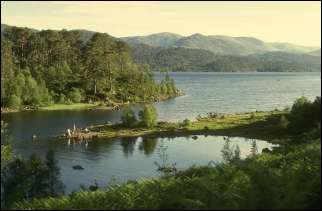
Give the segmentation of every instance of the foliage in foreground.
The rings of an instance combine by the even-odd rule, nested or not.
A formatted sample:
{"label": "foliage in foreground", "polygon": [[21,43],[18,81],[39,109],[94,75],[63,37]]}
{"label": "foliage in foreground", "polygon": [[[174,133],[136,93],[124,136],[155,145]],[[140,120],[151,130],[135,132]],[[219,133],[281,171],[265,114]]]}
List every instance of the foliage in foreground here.
{"label": "foliage in foreground", "polygon": [[[302,100],[296,101],[291,111],[283,121],[289,121],[285,128],[285,124],[275,124],[274,127],[280,127],[288,130],[293,137],[291,141],[286,141],[272,151],[267,149],[260,154],[256,154],[256,146],[252,147],[251,156],[244,160],[240,160],[240,150],[236,148],[232,149],[227,141],[222,151],[226,162],[215,166],[194,166],[184,171],[167,174],[159,179],[149,179],[138,181],[130,181],[126,183],[117,185],[110,185],[106,190],[92,191],[83,191],[60,197],[40,198],[36,197],[30,201],[21,201],[14,206],[19,209],[166,209],[287,209],[320,209],[321,191],[321,140],[320,128],[315,126],[320,124],[320,116],[312,118],[312,112],[317,112],[317,105],[320,101],[318,97],[313,103]],[[303,128],[295,123],[301,120],[308,126]],[[311,112],[304,112],[307,108],[311,107]],[[303,101],[308,103],[298,103]]]}
{"label": "foliage in foreground", "polygon": [[63,193],[64,186],[59,179],[60,175],[60,170],[55,159],[54,151],[50,150],[47,154],[45,162],[38,155],[31,155],[29,159],[25,159],[14,155],[8,142],[9,137],[6,131],[6,124],[1,120],[1,193],[1,209],[6,208],[11,208],[15,202],[23,200],[30,200],[38,197],[56,196]]}
{"label": "foliage in foreground", "polygon": [[288,126],[292,131],[297,132],[302,132],[310,128],[316,127],[316,126],[320,127],[321,119],[321,97],[316,97],[316,99],[312,102],[307,99],[308,98],[302,97],[295,101],[288,116],[289,121],[289,125]]}
{"label": "foliage in foreground", "polygon": [[30,202],[17,203],[17,208],[22,209],[276,209],[280,208],[295,209],[307,209],[320,208],[320,173],[321,165],[320,138],[308,144],[303,144],[289,147],[281,152],[275,151],[254,156],[243,161],[238,160],[227,164],[221,164],[217,166],[192,167],[173,176],[165,177],[161,179],[150,179],[118,185],[111,185],[106,191],[80,192],[58,198],[37,199]]}

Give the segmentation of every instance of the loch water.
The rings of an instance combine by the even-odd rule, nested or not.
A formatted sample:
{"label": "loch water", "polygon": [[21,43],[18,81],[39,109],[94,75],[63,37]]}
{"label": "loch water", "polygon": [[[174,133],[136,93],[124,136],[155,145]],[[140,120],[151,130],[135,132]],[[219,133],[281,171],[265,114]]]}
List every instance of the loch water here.
{"label": "loch water", "polygon": [[[61,177],[66,187],[66,191],[78,190],[81,184],[88,186],[96,179],[100,186],[106,185],[114,178],[120,181],[139,178],[160,176],[155,162],[160,162],[160,148],[167,147],[166,152],[170,163],[175,163],[179,169],[184,169],[194,164],[205,165],[211,161],[222,162],[221,150],[226,142],[225,138],[221,136],[198,136],[197,141],[189,137],[146,139],[142,138],[103,140],[87,143],[89,144],[64,140],[56,140],[48,137],[63,132],[67,128],[71,128],[75,122],[77,127],[84,127],[90,125],[101,124],[107,121],[114,122],[119,122],[123,111],[87,110],[81,111],[43,111],[2,114],[0,118],[9,124],[8,129],[13,139],[12,144],[15,152],[24,156],[34,153],[44,156],[49,149],[54,149],[61,169]],[[171,100],[155,103],[161,121],[178,121],[186,118],[193,119],[199,114],[204,115],[209,112],[230,113],[253,111],[266,111],[276,109],[283,109],[291,106],[295,99],[303,95],[313,101],[316,96],[321,96],[321,73],[216,73],[206,72],[200,73],[189,72],[185,73],[171,73],[170,75],[175,81],[177,87],[183,91],[186,95]],[[231,138],[231,144],[240,146],[242,158],[250,153],[253,142],[255,141],[259,154],[263,148],[273,148],[272,144],[262,140],[251,140],[239,137]],[[164,77],[164,73],[156,73],[155,77],[158,82]],[[73,170],[72,165],[81,165],[85,170]],[[33,142],[31,138],[34,133],[38,138]],[[134,109],[139,109],[140,105],[135,105]]]}

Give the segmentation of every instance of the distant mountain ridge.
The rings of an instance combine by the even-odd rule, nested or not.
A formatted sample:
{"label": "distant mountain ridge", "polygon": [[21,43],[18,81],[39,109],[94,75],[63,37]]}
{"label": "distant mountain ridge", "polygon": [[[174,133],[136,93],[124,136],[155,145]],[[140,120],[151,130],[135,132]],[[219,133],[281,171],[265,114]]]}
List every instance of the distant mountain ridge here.
{"label": "distant mountain ridge", "polygon": [[[179,36],[175,34],[166,33],[163,39],[164,34],[160,33],[146,36],[120,38],[128,43],[132,48],[132,56],[137,63],[144,63],[149,64],[153,71],[214,71],[225,72],[248,71],[277,71],[281,72],[298,71],[321,71],[321,49],[317,47],[311,47],[303,46],[287,43],[267,43],[259,39],[251,37],[233,37],[221,35],[210,35],[208,36],[198,33],[188,36]],[[167,40],[165,45],[161,40]],[[171,37],[171,39],[166,38]]]}
{"label": "distant mountain ridge", "polygon": [[319,47],[311,47],[303,46],[287,43],[267,43],[259,39],[252,37],[234,37],[219,35],[203,35],[199,33],[194,34],[189,36],[183,36],[175,34],[169,33],[159,33],[145,36],[121,37],[121,39],[131,45],[136,44],[146,44],[155,47],[169,48],[170,47],[181,47],[186,48],[201,49],[210,51],[216,54],[229,55],[245,55],[257,53],[261,53],[271,51],[281,51],[293,53],[307,53],[319,49]]}
{"label": "distant mountain ridge", "polygon": [[150,34],[152,35],[142,36],[123,37],[119,38],[130,44],[144,44],[149,45],[153,47],[170,47],[174,45],[177,41],[183,37],[183,36],[177,34],[166,32],[162,32],[164,33]]}
{"label": "distant mountain ridge", "polygon": [[155,47],[143,44],[132,45],[132,57],[137,63],[144,64],[149,64],[150,68],[155,71],[204,71],[227,72],[243,72],[251,71],[266,72],[270,71],[275,72],[306,72],[321,71],[321,57],[309,54],[292,53],[277,51],[265,52],[246,55],[227,55],[215,54],[207,50],[190,48],[176,47],[167,48]]}
{"label": "distant mountain ridge", "polygon": [[[208,36],[197,33],[190,36],[183,36],[173,33],[165,32],[143,36],[124,37],[118,38],[128,43],[131,48],[131,54],[135,62],[141,64],[147,64],[155,71],[217,71],[224,72],[247,71],[321,71],[321,48],[301,46],[287,43],[266,43],[259,39],[251,37],[232,37],[221,35],[210,35]],[[97,32],[81,29],[70,30],[80,32],[80,39],[85,43]],[[6,29],[13,26],[1,24],[1,34]],[[31,29],[34,32],[39,30]]]}
{"label": "distant mountain ridge", "polygon": [[[13,27],[13,26],[5,24],[1,24],[1,34],[5,31],[3,30],[9,29],[7,28]],[[21,28],[27,28],[32,31],[35,32],[39,31],[39,30],[27,27],[18,27]]]}
{"label": "distant mountain ridge", "polygon": [[[233,55],[243,55],[273,51],[280,51],[292,53],[308,53],[313,52],[313,54],[317,55],[320,47],[316,47],[302,46],[289,43],[269,43],[253,37],[235,37],[220,35],[203,35],[199,33],[196,33],[189,36],[183,36],[178,34],[167,32],[161,32],[163,33],[158,33],[142,36],[119,37],[119,39],[123,40],[131,45],[138,44],[145,44],[154,47],[168,48],[173,47],[179,47],[197,49],[201,49],[213,52],[214,54]],[[82,32],[81,33],[82,40],[87,41],[97,32],[81,29],[70,30]],[[1,24],[1,32],[2,34],[4,29],[12,26],[4,24]],[[28,28],[34,31],[39,31],[35,29]]]}
{"label": "distant mountain ridge", "polygon": [[308,54],[316,56],[321,56],[321,48],[316,50],[315,50],[308,53]]}

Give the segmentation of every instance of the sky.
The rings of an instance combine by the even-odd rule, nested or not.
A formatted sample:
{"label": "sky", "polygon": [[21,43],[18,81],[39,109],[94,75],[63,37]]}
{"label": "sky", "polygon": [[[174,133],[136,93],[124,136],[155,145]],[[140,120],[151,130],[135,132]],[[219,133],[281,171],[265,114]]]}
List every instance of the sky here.
{"label": "sky", "polygon": [[94,1],[70,2],[47,2],[1,1],[1,23],[18,26],[24,26],[37,29],[84,29],[107,33],[113,36],[119,37],[141,35],[163,32],[170,32],[180,34],[185,36],[197,33],[208,35],[249,36],[258,38],[268,42],[286,42],[308,46],[321,46],[321,1],[267,2],[223,2],[198,1],[174,2],[141,1],[137,2],[98,2]]}

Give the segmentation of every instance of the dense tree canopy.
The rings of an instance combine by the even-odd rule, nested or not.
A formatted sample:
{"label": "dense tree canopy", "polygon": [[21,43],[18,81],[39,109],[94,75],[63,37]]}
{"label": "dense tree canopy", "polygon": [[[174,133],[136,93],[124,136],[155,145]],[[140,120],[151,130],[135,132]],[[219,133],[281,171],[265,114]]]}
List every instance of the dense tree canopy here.
{"label": "dense tree canopy", "polygon": [[160,95],[169,95],[169,93],[161,93],[162,89],[155,82],[147,65],[138,65],[133,62],[129,54],[129,46],[125,43],[107,34],[97,33],[92,36],[86,43],[81,36],[81,32],[77,30],[69,31],[65,30],[59,31],[50,30],[38,31],[31,30],[27,28],[10,27],[3,30],[1,37],[1,107],[19,107],[23,105],[41,106],[53,103],[68,103],[86,101],[104,101],[105,103],[118,102],[127,102],[150,101],[157,100]]}

